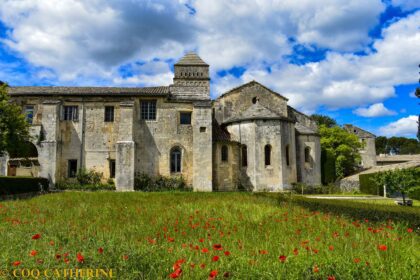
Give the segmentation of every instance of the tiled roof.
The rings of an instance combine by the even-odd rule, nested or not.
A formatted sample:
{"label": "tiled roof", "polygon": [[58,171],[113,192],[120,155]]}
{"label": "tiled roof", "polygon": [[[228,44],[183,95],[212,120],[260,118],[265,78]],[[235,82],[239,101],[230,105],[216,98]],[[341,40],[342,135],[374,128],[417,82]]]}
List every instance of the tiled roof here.
{"label": "tiled roof", "polygon": [[197,54],[193,52],[189,52],[176,63],[175,65],[197,65],[208,66],[208,64],[203,61]]}
{"label": "tiled roof", "polygon": [[296,122],[295,124],[295,128],[299,134],[304,135],[317,135],[319,134],[315,131],[305,126],[300,123]]}
{"label": "tiled roof", "polygon": [[213,130],[213,140],[216,141],[231,141],[231,136],[229,132],[224,128],[220,126],[216,120],[213,120],[213,126],[212,124]]}
{"label": "tiled roof", "polygon": [[92,96],[114,95],[116,96],[121,95],[130,96],[140,95],[163,96],[167,96],[170,92],[168,86],[154,87],[139,87],[135,88],[121,87],[65,87],[57,86],[59,87],[51,86],[25,86],[21,87],[9,87],[8,90],[9,94],[13,96],[26,95],[64,95],[75,96],[73,95],[82,96]]}
{"label": "tiled roof", "polygon": [[287,121],[292,121],[291,119],[284,117],[278,115],[267,108],[263,106],[258,102],[256,102],[256,103],[252,105],[247,109],[241,113],[237,116],[232,117],[224,121],[224,123],[229,123],[247,120],[268,119],[279,119]]}

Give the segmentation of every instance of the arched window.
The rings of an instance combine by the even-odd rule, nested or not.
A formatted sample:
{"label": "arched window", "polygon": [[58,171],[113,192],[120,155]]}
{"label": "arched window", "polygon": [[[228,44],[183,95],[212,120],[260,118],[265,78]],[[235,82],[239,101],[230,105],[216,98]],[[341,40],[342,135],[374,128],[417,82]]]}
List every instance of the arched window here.
{"label": "arched window", "polygon": [[310,156],[311,148],[309,147],[305,147],[304,154],[304,158],[306,163],[310,163]]}
{"label": "arched window", "polygon": [[290,164],[290,158],[289,149],[289,145],[286,145],[285,155],[286,157],[286,163],[288,167]]}
{"label": "arched window", "polygon": [[241,153],[242,155],[242,166],[245,167],[247,166],[247,147],[246,145],[242,145]]}
{"label": "arched window", "polygon": [[257,97],[253,97],[252,99],[252,103],[255,104],[257,103],[258,99]]}
{"label": "arched window", "polygon": [[171,173],[177,173],[181,172],[181,149],[178,147],[173,147],[170,153],[170,167]]}
{"label": "arched window", "polygon": [[267,166],[271,165],[271,145],[267,144],[267,146],[266,144],[264,150],[265,158],[265,165]]}
{"label": "arched window", "polygon": [[228,160],[228,147],[225,145],[223,145],[221,149],[221,161],[223,162],[227,162]]}

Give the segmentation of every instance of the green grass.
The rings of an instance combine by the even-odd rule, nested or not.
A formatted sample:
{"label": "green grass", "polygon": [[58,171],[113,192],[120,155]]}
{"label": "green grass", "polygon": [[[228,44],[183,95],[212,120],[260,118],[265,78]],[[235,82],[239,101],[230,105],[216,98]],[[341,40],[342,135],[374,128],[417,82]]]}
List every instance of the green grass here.
{"label": "green grass", "polygon": [[[226,272],[229,279],[327,279],[329,275],[339,279],[420,279],[418,264],[420,260],[419,237],[415,232],[409,232],[406,223],[374,223],[354,220],[334,214],[325,214],[317,211],[313,212],[292,203],[282,202],[272,198],[246,193],[125,193],[103,192],[97,193],[67,192],[42,196],[27,200],[0,202],[0,269],[14,270],[13,262],[20,261],[19,269],[28,268],[46,269],[83,267],[88,268],[114,268],[118,279],[168,279],[177,260],[186,260],[180,265],[182,270],[181,279],[208,279],[210,271],[217,269],[220,280]],[[84,256],[84,263],[79,263],[76,257],[77,252]],[[213,250],[214,244],[221,244],[223,250]],[[32,236],[38,233],[42,237],[33,241]],[[285,263],[278,260],[281,255],[286,256]],[[36,256],[29,256],[32,249],[37,251]],[[388,248],[384,251],[378,249],[379,244]],[[211,261],[214,256],[220,257],[219,261]],[[207,248],[210,252],[202,253],[203,248]],[[101,255],[98,251],[99,247],[104,249]],[[230,256],[224,255],[229,250]]]}

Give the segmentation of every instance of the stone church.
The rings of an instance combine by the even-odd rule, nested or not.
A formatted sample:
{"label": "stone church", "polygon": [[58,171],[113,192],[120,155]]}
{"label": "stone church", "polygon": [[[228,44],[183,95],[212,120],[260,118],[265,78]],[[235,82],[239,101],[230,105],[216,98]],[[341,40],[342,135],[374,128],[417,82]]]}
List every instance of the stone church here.
{"label": "stone church", "polygon": [[133,88],[109,87],[9,87],[9,93],[13,100],[22,107],[31,125],[30,131],[33,138],[34,153],[24,165],[18,155],[10,155],[0,159],[0,174],[39,176],[49,178],[52,184],[62,179],[74,177],[80,168],[93,169],[103,173],[105,179],[114,178],[117,191],[130,191],[134,189],[135,175],[143,173],[151,175],[181,176],[197,191],[229,191],[243,189],[254,191],[280,191],[290,188],[292,183],[301,182],[313,185],[321,185],[320,154],[320,140],[315,122],[305,115],[289,106],[287,98],[255,81],[244,84],[220,95],[216,100],[210,99],[209,65],[194,53],[188,53],[175,64],[173,83],[168,86]]}

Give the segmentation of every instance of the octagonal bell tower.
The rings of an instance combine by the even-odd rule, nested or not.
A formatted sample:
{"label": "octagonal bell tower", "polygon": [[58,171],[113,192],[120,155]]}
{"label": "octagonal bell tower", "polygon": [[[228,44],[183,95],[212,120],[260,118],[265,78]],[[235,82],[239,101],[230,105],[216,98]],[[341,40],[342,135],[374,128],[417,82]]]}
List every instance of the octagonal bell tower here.
{"label": "octagonal bell tower", "polygon": [[180,59],[174,66],[175,75],[174,78],[174,83],[171,89],[171,93],[175,99],[194,100],[210,100],[210,86],[209,69],[209,65],[202,60],[197,54],[190,52]]}

